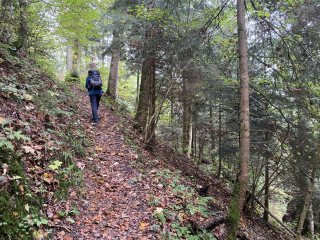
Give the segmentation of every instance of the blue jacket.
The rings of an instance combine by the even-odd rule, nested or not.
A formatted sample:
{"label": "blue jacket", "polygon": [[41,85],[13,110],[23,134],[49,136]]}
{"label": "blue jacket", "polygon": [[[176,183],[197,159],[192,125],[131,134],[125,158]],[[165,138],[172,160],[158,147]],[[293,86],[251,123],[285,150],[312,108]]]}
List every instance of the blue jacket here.
{"label": "blue jacket", "polygon": [[98,89],[94,89],[90,84],[90,76],[87,76],[86,81],[85,87],[88,91],[89,95],[93,95],[97,94],[98,95],[102,95],[103,93],[103,89],[102,91],[101,87]]}

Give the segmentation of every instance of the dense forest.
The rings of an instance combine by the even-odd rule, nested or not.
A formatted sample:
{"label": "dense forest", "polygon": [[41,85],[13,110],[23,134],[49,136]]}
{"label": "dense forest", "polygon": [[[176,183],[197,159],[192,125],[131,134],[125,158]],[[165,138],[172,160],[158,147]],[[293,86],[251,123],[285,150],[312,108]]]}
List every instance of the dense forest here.
{"label": "dense forest", "polygon": [[[319,83],[320,39],[320,2],[316,0],[114,0],[97,1],[81,0],[1,0],[0,13],[0,235],[0,239],[264,239],[271,238],[266,236],[250,236],[242,229],[250,229],[250,219],[259,219],[264,228],[278,233],[278,239],[320,239],[320,201],[319,166],[320,160],[319,121],[320,87]],[[159,192],[170,189],[180,196],[182,207],[171,210],[159,197],[149,201],[154,223],[138,220],[138,229],[150,233],[140,236],[126,230],[127,235],[93,234],[83,238],[71,234],[70,226],[54,223],[59,218],[70,224],[76,224],[74,218],[87,209],[74,206],[61,207],[68,197],[75,197],[74,189],[82,189],[89,177],[81,171],[89,164],[82,159],[128,156],[117,148],[105,154],[102,150],[109,140],[116,139],[114,145],[124,146],[123,138],[131,145],[129,157],[140,163],[136,169],[148,164],[155,169],[143,171],[156,176],[159,182],[154,186]],[[89,101],[83,92],[88,70],[95,65],[102,76],[104,93],[102,100],[106,114],[98,125],[93,127],[89,125],[91,110],[83,106]],[[180,172],[163,170],[157,159],[165,158],[169,165],[179,157],[176,167]],[[225,198],[223,206],[213,203],[220,186]],[[179,174],[190,176],[183,186],[176,183]],[[190,177],[202,181],[191,188],[188,184]],[[118,137],[122,134],[119,129],[130,132],[131,137]],[[190,207],[197,193],[199,198],[197,207]],[[59,217],[54,217],[53,205],[60,209]],[[118,160],[105,169],[111,169],[122,163]],[[112,180],[104,189],[112,189]],[[100,154],[89,152],[89,146]],[[186,193],[195,191],[192,197]],[[98,194],[94,199],[104,198]]]}

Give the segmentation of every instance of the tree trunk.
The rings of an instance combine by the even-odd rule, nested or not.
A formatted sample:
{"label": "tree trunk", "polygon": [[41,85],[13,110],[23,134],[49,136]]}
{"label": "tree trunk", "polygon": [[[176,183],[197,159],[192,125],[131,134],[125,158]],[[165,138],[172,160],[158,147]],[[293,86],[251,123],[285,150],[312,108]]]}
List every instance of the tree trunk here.
{"label": "tree trunk", "polygon": [[16,42],[15,41],[15,46],[18,52],[26,52],[27,46],[28,24],[27,26],[27,1],[25,0],[19,0],[18,3],[19,3],[20,17],[20,23],[18,34],[18,38]]}
{"label": "tree trunk", "polygon": [[118,70],[120,58],[120,54],[119,53],[115,48],[112,53],[111,61],[110,65],[110,69],[108,82],[107,93],[109,95],[115,99],[117,99],[118,95]]}
{"label": "tree trunk", "polygon": [[137,79],[136,90],[136,95],[135,110],[137,111],[139,101],[140,85],[140,70],[138,70],[137,73],[137,77],[136,81]]}
{"label": "tree trunk", "polygon": [[11,35],[10,33],[10,29],[8,29],[8,24],[10,20],[10,15],[11,17],[12,13],[10,10],[10,7],[12,3],[12,1],[8,0],[2,0],[1,3],[0,22],[0,42],[7,43],[9,42],[9,39]]}
{"label": "tree trunk", "polygon": [[314,239],[315,229],[314,220],[313,205],[311,201],[309,209],[309,220],[310,228],[309,226],[311,238],[312,240]]}
{"label": "tree trunk", "polygon": [[118,70],[120,59],[120,53],[119,36],[119,32],[115,30],[113,32],[113,40],[111,46],[111,51],[112,53],[110,66],[109,77],[108,81],[107,94],[114,98],[115,99],[117,99],[118,91]]}
{"label": "tree trunk", "polygon": [[221,99],[219,99],[219,136],[218,143],[219,141],[218,158],[219,158],[218,161],[219,161],[218,168],[217,177],[220,178],[222,170],[222,114],[221,103]]}
{"label": "tree trunk", "polygon": [[73,58],[72,47],[70,46],[67,47],[66,58],[66,68],[67,72],[71,72],[72,70],[73,62]]}
{"label": "tree trunk", "polygon": [[215,152],[214,154],[215,148],[215,138],[214,123],[213,110],[212,103],[210,103],[210,122],[211,120],[210,127],[210,132],[211,148],[211,155],[210,153],[211,160],[214,165],[215,162]]}
{"label": "tree trunk", "polygon": [[79,78],[79,65],[80,59],[79,61],[80,57],[80,45],[78,40],[76,40],[75,39],[73,48],[72,63],[72,76],[76,78]]}
{"label": "tree trunk", "polygon": [[318,166],[320,161],[320,156],[319,158],[320,152],[320,146],[319,144],[317,151],[316,159],[315,159],[313,164],[312,169],[311,175],[309,179],[310,181],[308,185],[308,190],[306,194],[305,201],[302,210],[299,220],[297,228],[296,236],[296,240],[300,240],[302,239],[301,235],[306,216],[308,212],[309,207],[312,200],[312,196],[314,191],[315,179]]}
{"label": "tree trunk", "polygon": [[183,87],[182,91],[183,97],[182,102],[183,100],[183,114],[182,145],[182,150],[185,155],[189,158],[191,157],[192,143],[192,112],[191,95],[190,76],[190,72],[186,70],[183,73]]}
{"label": "tree trunk", "polygon": [[270,180],[269,175],[269,159],[268,157],[266,162],[265,169],[265,176],[264,193],[264,206],[265,206],[267,210],[265,210],[264,209],[263,218],[267,223],[269,219],[268,209],[269,211],[269,184]]}
{"label": "tree trunk", "polygon": [[237,0],[237,15],[238,31],[239,53],[240,84],[240,173],[237,185],[234,190],[228,215],[229,219],[228,230],[228,239],[232,240],[236,239],[237,232],[238,226],[244,205],[247,187],[248,187],[249,171],[250,143],[250,130],[249,107],[249,84],[248,61],[248,57],[247,52],[248,52],[246,31],[245,12],[245,4],[244,0]]}
{"label": "tree trunk", "polygon": [[145,134],[145,141],[149,147],[155,140],[156,117],[155,114],[155,102],[156,98],[155,87],[155,47],[151,42],[155,34],[155,29],[149,29],[146,33],[146,38],[144,48],[144,59],[142,64],[141,79],[140,88],[139,101],[137,111],[135,117],[135,128],[139,130],[140,132]]}

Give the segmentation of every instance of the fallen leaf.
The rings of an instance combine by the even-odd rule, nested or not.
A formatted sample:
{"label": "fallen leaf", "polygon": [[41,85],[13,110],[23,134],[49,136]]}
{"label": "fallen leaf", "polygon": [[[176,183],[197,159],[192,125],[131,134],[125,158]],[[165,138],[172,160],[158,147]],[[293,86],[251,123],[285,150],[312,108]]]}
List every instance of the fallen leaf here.
{"label": "fallen leaf", "polygon": [[96,151],[102,151],[104,149],[102,147],[98,146],[94,149],[96,149]]}
{"label": "fallen leaf", "polygon": [[43,176],[43,180],[48,183],[51,184],[53,182],[54,178],[52,174],[50,173],[44,173]]}
{"label": "fallen leaf", "polygon": [[24,94],[25,99],[29,101],[32,101],[33,100],[33,96],[28,94]]}
{"label": "fallen leaf", "polygon": [[30,153],[34,155],[35,153],[35,149],[31,148],[33,147],[27,146],[22,146],[22,149],[24,149],[25,153]]}
{"label": "fallen leaf", "polygon": [[163,208],[159,207],[157,207],[155,211],[157,213],[162,213],[163,212]]}
{"label": "fallen leaf", "polygon": [[73,240],[73,237],[69,235],[65,235],[63,238],[63,240]]}
{"label": "fallen leaf", "polygon": [[27,111],[31,111],[31,110],[35,109],[35,106],[31,105],[28,105],[25,107]]}
{"label": "fallen leaf", "polygon": [[2,125],[6,123],[7,121],[4,117],[0,117],[0,124]]}
{"label": "fallen leaf", "polygon": [[46,214],[47,212],[47,217],[51,219],[52,217],[53,219],[54,214],[52,210],[53,209],[47,209]]}
{"label": "fallen leaf", "polygon": [[146,228],[149,224],[145,222],[140,222],[139,227],[140,230],[145,230]]}
{"label": "fallen leaf", "polygon": [[76,164],[79,169],[83,170],[85,168],[85,164],[80,162],[77,162]]}

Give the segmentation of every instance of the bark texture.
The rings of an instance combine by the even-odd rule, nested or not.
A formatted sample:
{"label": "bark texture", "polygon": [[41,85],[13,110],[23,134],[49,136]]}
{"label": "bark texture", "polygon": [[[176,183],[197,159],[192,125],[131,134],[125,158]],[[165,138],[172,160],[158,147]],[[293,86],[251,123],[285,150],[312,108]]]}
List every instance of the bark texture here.
{"label": "bark texture", "polygon": [[116,50],[115,49],[112,53],[109,76],[108,83],[107,93],[115,99],[117,99],[118,95],[118,70],[120,58],[120,55],[118,51]]}
{"label": "bark texture", "polygon": [[229,214],[229,218],[230,222],[228,228],[228,239],[236,239],[237,232],[238,226],[242,212],[245,201],[246,192],[248,184],[249,167],[250,145],[250,132],[249,109],[249,84],[248,61],[248,52],[246,31],[245,10],[245,4],[244,0],[237,0],[237,15],[238,31],[239,53],[240,86],[240,172],[238,181],[238,185],[234,192]]}
{"label": "bark texture", "polygon": [[188,97],[190,93],[187,89],[187,86],[186,79],[184,79],[183,88],[184,95],[183,98],[183,124],[182,143],[182,149],[184,154],[189,158],[190,158],[191,154],[192,132],[192,110],[190,98]]}
{"label": "bark texture", "polygon": [[155,85],[156,81],[155,76],[155,56],[156,52],[155,47],[152,42],[155,35],[155,30],[156,29],[152,28],[146,31],[146,39],[144,47],[144,59],[142,64],[141,77],[140,87],[139,100],[137,110],[135,117],[135,127],[141,132],[145,133],[145,140],[146,144],[150,146],[154,143],[155,139],[156,116],[155,115],[155,104],[156,98]]}
{"label": "bark texture", "polygon": [[120,59],[120,51],[119,40],[118,42],[119,35],[117,31],[113,31],[113,41],[111,45],[111,59],[109,75],[107,91],[107,94],[111,96],[115,99],[117,99],[118,95],[118,71]]}
{"label": "bark texture", "polygon": [[78,40],[76,40],[75,39],[73,48],[72,63],[72,76],[75,77],[79,78],[79,74],[80,58],[80,45]]}
{"label": "bark texture", "polygon": [[70,46],[67,47],[66,58],[66,70],[69,72],[73,71],[72,70],[72,66],[73,62],[72,60],[73,56],[72,51],[72,47]]}
{"label": "bark texture", "polygon": [[320,144],[318,147],[316,158],[312,167],[311,174],[309,179],[310,181],[308,185],[308,190],[306,195],[305,200],[301,214],[299,220],[297,228],[296,236],[296,240],[301,240],[302,238],[301,234],[303,229],[304,224],[308,211],[309,208],[312,201],[313,191],[314,193],[315,180],[316,174],[320,160],[320,156],[319,158],[320,152]]}
{"label": "bark texture", "polygon": [[28,33],[27,16],[27,1],[25,0],[20,0],[18,1],[20,13],[20,21],[19,25],[18,38],[16,42],[15,41],[15,46],[17,50],[17,51],[24,52],[26,51],[27,47],[27,37]]}
{"label": "bark texture", "polygon": [[9,39],[11,35],[10,33],[10,29],[8,29],[8,24],[10,20],[10,16],[12,16],[12,11],[9,9],[11,9],[12,1],[8,0],[2,0],[1,3],[0,22],[0,42],[7,43],[9,42]]}

